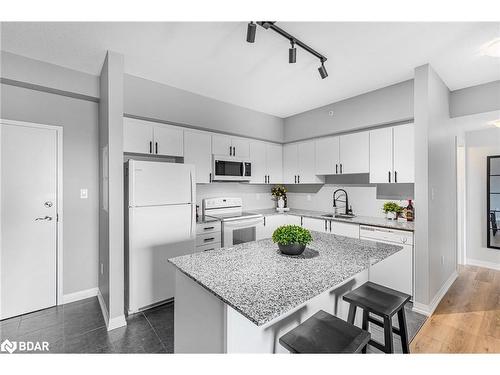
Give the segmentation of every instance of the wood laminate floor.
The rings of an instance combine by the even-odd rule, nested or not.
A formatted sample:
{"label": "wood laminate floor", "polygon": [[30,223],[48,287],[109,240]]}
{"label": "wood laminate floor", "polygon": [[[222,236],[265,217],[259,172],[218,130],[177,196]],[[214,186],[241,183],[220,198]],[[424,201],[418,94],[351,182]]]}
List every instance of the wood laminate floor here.
{"label": "wood laminate floor", "polygon": [[425,323],[411,343],[410,348],[411,353],[500,353],[500,271],[472,266],[460,266],[458,277],[441,301],[433,314]]}

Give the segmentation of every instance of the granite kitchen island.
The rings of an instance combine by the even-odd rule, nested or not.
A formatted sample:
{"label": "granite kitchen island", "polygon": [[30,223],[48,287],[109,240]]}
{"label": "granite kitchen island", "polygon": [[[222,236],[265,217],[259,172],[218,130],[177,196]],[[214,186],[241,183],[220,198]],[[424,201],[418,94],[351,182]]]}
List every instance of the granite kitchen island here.
{"label": "granite kitchen island", "polygon": [[281,255],[276,245],[269,239],[241,244],[234,247],[193,254],[169,259],[176,268],[174,335],[176,353],[267,353],[286,352],[278,343],[278,338],[321,309],[346,320],[348,307],[341,296],[368,281],[371,267],[401,250],[401,246],[392,245],[315,232],[311,232],[313,240],[302,255],[295,257]]}

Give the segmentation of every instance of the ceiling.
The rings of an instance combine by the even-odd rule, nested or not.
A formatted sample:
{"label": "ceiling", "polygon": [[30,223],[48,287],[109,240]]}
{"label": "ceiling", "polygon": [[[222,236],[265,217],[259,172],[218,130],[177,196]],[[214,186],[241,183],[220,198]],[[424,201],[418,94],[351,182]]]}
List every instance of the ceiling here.
{"label": "ceiling", "polygon": [[246,22],[175,22],[153,23],[128,22],[112,23],[50,23],[2,23],[2,49],[14,53],[96,75],[100,72],[106,49],[121,53],[125,56],[125,72],[213,98],[281,117],[285,117],[392,84],[412,78],[415,67],[427,63],[432,65],[452,91],[458,89],[500,79],[500,59],[481,55],[479,51],[480,46],[500,35],[500,23],[417,23],[333,22],[278,22],[279,26],[329,58],[325,64],[329,74],[327,79],[321,80],[318,73],[318,60],[298,47],[296,64],[288,64],[289,42],[272,31],[258,27],[255,44],[246,43]]}

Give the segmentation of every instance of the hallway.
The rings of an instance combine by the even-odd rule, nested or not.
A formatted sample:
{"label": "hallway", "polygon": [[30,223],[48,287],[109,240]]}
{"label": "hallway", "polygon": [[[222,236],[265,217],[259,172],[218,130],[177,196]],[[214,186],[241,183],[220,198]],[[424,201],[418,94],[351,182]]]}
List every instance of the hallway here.
{"label": "hallway", "polygon": [[426,322],[410,345],[411,353],[500,353],[500,271],[473,266],[459,266],[459,276],[443,298],[433,314]]}

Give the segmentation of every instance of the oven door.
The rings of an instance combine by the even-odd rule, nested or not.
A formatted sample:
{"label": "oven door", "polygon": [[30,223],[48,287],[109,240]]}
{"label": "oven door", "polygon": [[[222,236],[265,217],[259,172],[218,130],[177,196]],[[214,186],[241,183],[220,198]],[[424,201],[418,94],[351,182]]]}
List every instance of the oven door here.
{"label": "oven door", "polygon": [[256,240],[257,230],[257,226],[262,224],[262,217],[257,217],[257,218],[237,220],[227,221],[223,221],[223,240],[222,247],[231,247],[243,243],[254,241]]}

